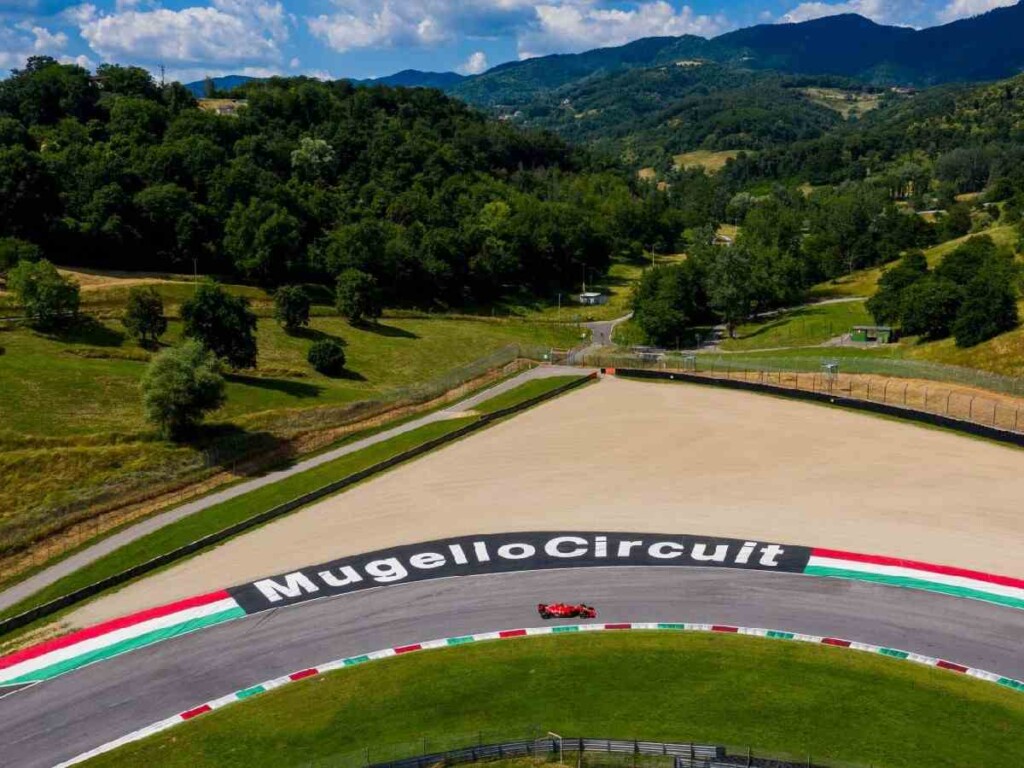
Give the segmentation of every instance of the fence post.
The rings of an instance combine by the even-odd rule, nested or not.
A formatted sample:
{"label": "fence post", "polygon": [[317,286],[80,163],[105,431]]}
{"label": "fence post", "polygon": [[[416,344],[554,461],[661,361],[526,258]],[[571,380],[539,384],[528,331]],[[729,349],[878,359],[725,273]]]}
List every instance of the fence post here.
{"label": "fence post", "polygon": [[926,411],[928,407],[928,400],[929,394],[928,387],[925,387],[924,408]]}
{"label": "fence post", "polygon": [[1019,407],[1015,408],[1014,431],[1019,431],[1019,425],[1018,427],[1019,417]]}
{"label": "fence post", "polygon": [[971,396],[969,407],[969,421],[973,421],[973,404],[977,396]]}
{"label": "fence post", "polygon": [[952,393],[951,389],[947,395],[944,414],[947,416],[949,415],[949,404]]}
{"label": "fence post", "polygon": [[887,393],[888,387],[892,380],[887,379],[883,391],[883,403],[887,403]]}
{"label": "fence post", "polygon": [[907,393],[909,385],[909,382],[907,382],[904,387],[903,396],[903,405],[906,406],[907,402]]}

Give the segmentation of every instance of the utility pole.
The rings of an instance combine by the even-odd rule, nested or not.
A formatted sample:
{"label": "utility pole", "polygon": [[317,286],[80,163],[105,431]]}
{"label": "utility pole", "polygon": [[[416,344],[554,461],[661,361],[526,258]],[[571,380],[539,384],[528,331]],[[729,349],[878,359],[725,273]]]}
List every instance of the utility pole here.
{"label": "utility pole", "polygon": [[165,67],[162,63],[160,66],[160,80],[161,88],[164,88],[166,86],[165,73]]}

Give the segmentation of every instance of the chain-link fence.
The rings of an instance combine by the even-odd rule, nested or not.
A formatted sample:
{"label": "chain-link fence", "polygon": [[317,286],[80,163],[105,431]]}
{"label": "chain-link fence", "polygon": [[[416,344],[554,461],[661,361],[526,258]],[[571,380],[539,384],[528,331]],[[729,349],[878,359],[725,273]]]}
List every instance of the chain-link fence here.
{"label": "chain-link fence", "polygon": [[[870,361],[870,365],[852,365],[860,359],[845,360],[808,359],[803,366],[790,366],[788,358],[783,368],[768,360],[732,360],[725,357],[698,355],[610,355],[588,358],[587,363],[601,367],[686,373],[712,379],[741,382],[790,390],[829,395],[885,405],[1012,433],[1024,434],[1024,380],[943,366],[935,366],[908,361]],[[936,380],[941,375],[950,375],[948,381]],[[982,393],[981,381],[988,385]]]}

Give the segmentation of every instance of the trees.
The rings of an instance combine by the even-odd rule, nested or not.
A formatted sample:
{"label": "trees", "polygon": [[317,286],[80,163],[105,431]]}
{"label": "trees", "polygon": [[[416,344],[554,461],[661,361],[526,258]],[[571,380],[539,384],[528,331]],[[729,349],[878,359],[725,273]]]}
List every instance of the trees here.
{"label": "trees", "polygon": [[312,344],[307,355],[308,362],[317,371],[328,376],[338,376],[343,370],[346,362],[346,358],[343,347],[337,340],[328,338],[318,340]]}
{"label": "trees", "polygon": [[122,322],[130,335],[144,344],[148,341],[154,345],[167,328],[167,319],[164,315],[163,301],[157,290],[151,286],[137,286],[130,289]]}
{"label": "trees", "polygon": [[198,341],[206,348],[235,368],[251,368],[256,366],[257,348],[255,336],[256,318],[249,307],[249,302],[246,298],[229,294],[214,282],[206,282],[199,285],[195,294],[182,304],[181,315],[184,326],[183,334]]}
{"label": "trees", "polygon": [[216,356],[194,340],[189,340],[176,347],[165,350],[153,359],[142,380],[143,405],[148,420],[157,426],[164,436],[174,439],[186,438],[205,414],[220,407],[225,402],[225,385]]}
{"label": "trees", "polygon": [[1018,269],[1010,256],[996,255],[989,259],[964,289],[962,305],[952,328],[958,347],[971,347],[1016,327],[1019,321],[1017,306],[1017,293]]}
{"label": "trees", "polygon": [[680,337],[688,328],[707,316],[707,302],[702,283],[702,276],[696,262],[688,261],[678,265],[657,267],[646,271],[637,286],[633,300],[634,320],[650,342],[660,345],[670,345]]}
{"label": "trees", "polygon": [[309,325],[310,311],[310,298],[302,287],[285,285],[278,288],[274,295],[275,318],[287,331],[293,331]]}
{"label": "trees", "polygon": [[753,297],[751,252],[744,246],[739,243],[731,247],[717,248],[707,267],[706,288],[711,307],[720,314],[727,327],[729,337],[734,338],[736,325],[750,316]]}
{"label": "trees", "polygon": [[878,291],[866,303],[866,309],[879,324],[899,324],[903,315],[905,291],[928,274],[928,265],[924,252],[914,251],[904,256],[897,264],[883,273],[878,283]]}
{"label": "trees", "polygon": [[14,267],[21,261],[34,262],[40,260],[40,249],[32,243],[13,237],[0,237],[0,274],[4,274]]}
{"label": "trees", "polygon": [[33,325],[42,329],[49,330],[70,322],[76,319],[80,301],[79,286],[73,279],[62,277],[47,259],[36,262],[22,261],[8,273],[8,285],[15,293]]}
{"label": "trees", "polygon": [[901,317],[902,329],[906,334],[917,335],[929,340],[945,338],[949,335],[958,316],[963,298],[960,287],[950,280],[933,275],[913,283],[904,290],[902,297]]}
{"label": "trees", "polygon": [[271,284],[298,271],[302,254],[301,224],[282,205],[254,197],[247,205],[236,204],[225,224],[224,249],[236,268],[241,274],[265,284]]}
{"label": "trees", "polygon": [[373,276],[354,268],[350,268],[341,272],[338,278],[336,289],[336,307],[341,314],[348,319],[351,324],[356,325],[367,319],[375,319],[380,317],[382,309],[376,280]]}

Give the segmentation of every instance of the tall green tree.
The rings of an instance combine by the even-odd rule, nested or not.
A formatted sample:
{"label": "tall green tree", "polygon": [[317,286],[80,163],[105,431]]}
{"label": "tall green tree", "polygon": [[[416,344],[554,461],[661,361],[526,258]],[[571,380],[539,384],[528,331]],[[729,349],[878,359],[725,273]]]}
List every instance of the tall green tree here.
{"label": "tall green tree", "polygon": [[971,347],[1018,327],[1019,319],[1017,306],[1018,292],[1017,288],[1018,270],[1011,258],[1001,258],[997,255],[987,262],[963,290],[963,301],[952,329],[958,347]]}
{"label": "tall green tree", "polygon": [[162,298],[157,290],[152,286],[137,286],[130,289],[122,322],[130,335],[141,342],[155,344],[161,335],[165,334],[167,327],[167,319],[164,314],[164,307]]}
{"label": "tall green tree", "polygon": [[359,270],[350,268],[345,270],[339,275],[336,288],[336,308],[352,325],[357,325],[367,320],[372,320],[380,317],[382,310],[377,282],[373,276]]}
{"label": "tall green tree", "polygon": [[50,330],[73,322],[77,317],[80,301],[79,286],[74,280],[62,276],[48,260],[41,260],[36,262],[22,261],[8,273],[8,285],[14,292],[32,324],[41,329]]}
{"label": "tall green tree", "polygon": [[881,324],[898,324],[901,320],[904,308],[904,294],[908,288],[924,278],[928,275],[928,262],[922,251],[912,251],[904,256],[897,264],[885,271],[879,280],[877,293],[866,302],[866,308],[876,321]]}
{"label": "tall green tree", "polygon": [[309,325],[311,304],[308,294],[301,286],[284,285],[277,289],[274,294],[275,319],[287,330],[293,331]]}
{"label": "tall green tree", "polygon": [[196,340],[187,340],[180,345],[163,351],[152,360],[141,382],[143,405],[147,418],[167,437],[178,440],[188,437],[205,414],[217,409],[225,402],[225,384],[217,357]]}
{"label": "tall green tree", "polygon": [[186,337],[194,339],[234,368],[252,368],[256,366],[257,348],[255,333],[257,320],[246,298],[230,294],[215,282],[203,282],[197,288],[196,293],[182,304],[181,315],[184,326],[183,332]]}
{"label": "tall green tree", "polygon": [[730,247],[718,248],[708,264],[706,282],[706,288],[711,307],[720,315],[726,326],[730,338],[735,337],[735,326],[750,316],[754,294],[752,262],[751,252],[740,243]]}

